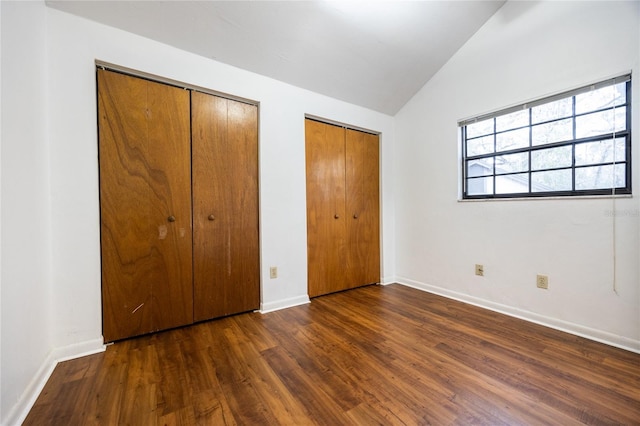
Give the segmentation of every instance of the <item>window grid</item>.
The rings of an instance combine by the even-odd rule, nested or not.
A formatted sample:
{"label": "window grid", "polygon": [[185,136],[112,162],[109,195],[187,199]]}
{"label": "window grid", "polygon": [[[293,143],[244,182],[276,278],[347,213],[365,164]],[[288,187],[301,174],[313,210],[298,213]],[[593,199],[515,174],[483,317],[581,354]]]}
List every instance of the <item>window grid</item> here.
{"label": "window grid", "polygon": [[[590,109],[576,113],[576,97],[583,93],[587,93],[584,88],[577,90],[563,98],[554,97],[546,103],[542,100],[538,101],[532,106],[523,105],[522,109],[528,109],[528,124],[498,130],[497,119],[517,112],[517,108],[511,108],[505,112],[499,112],[490,117],[484,117],[479,122],[491,120],[491,131],[475,134],[471,137],[467,138],[467,126],[476,123],[469,121],[461,124],[463,149],[462,169],[463,179],[463,199],[510,198],[556,196],[631,194],[631,89],[630,76],[626,76],[623,102],[615,98],[611,106]],[[612,111],[613,127],[612,131],[595,134],[587,137],[577,138],[577,122],[580,117],[590,116],[594,117],[606,111]],[[612,144],[613,160],[576,164],[576,147],[593,142],[608,142]],[[571,119],[571,139],[534,144],[534,128]],[[533,153],[567,146],[571,147],[571,165],[533,168]],[[554,172],[569,169],[571,176],[569,189],[534,190],[534,173]],[[590,168],[594,170],[599,167],[603,170],[606,166],[611,166],[611,186],[601,187],[596,183],[593,188],[579,189],[579,184],[576,180],[576,171]],[[559,101],[571,97],[571,114],[539,121],[534,124],[533,115],[533,108],[548,105],[555,101]],[[528,144],[524,146],[499,151],[498,136],[509,132],[513,132],[528,128]],[[514,170],[499,170],[497,160],[505,156],[527,152],[527,167]],[[511,178],[514,183],[518,175],[527,176],[527,182],[520,191],[499,191],[498,178]],[[469,148],[469,142],[476,142],[488,137],[492,138],[492,152],[486,152],[474,155],[467,155]],[[482,173],[469,175],[469,169],[473,162],[491,159],[491,168]],[[474,183],[480,183],[490,179],[491,190],[475,193],[468,188]],[[626,108],[625,128],[617,131],[616,111],[620,108]],[[617,169],[620,164],[624,166],[624,185],[617,185]],[[616,158],[618,142],[624,138],[624,159]],[[616,79],[609,86],[620,84],[620,80]],[[598,89],[608,86],[600,83]]]}

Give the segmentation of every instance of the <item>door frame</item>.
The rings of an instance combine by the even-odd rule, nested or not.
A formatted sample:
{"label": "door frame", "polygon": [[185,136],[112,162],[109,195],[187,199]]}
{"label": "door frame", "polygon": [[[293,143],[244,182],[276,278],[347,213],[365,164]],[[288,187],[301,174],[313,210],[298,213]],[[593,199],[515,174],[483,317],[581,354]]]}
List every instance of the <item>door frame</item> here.
{"label": "door frame", "polygon": [[[378,195],[379,201],[379,249],[380,261],[379,268],[380,284],[382,284],[384,259],[383,216],[383,153],[382,146],[383,132],[357,126],[340,121],[316,115],[305,113],[304,116],[305,121],[308,119],[322,123],[337,126],[345,129],[358,131],[378,136],[378,169],[379,191]],[[308,230],[305,234],[306,247],[308,251]],[[307,210],[306,190],[305,190],[305,214],[308,215]],[[308,296],[308,262],[307,264],[307,298]],[[306,178],[306,163],[305,165],[305,180]],[[305,216],[305,226],[307,223],[307,219]],[[306,146],[305,148],[305,159],[306,157]],[[305,189],[306,189],[306,182],[305,183]],[[306,140],[303,142],[306,144]]]}
{"label": "door frame", "polygon": [[[261,103],[256,100],[238,96],[204,87],[192,84],[123,66],[98,59],[94,60],[95,83],[96,119],[98,112],[97,104],[98,100],[98,85],[97,70],[100,69],[119,73],[133,77],[140,78],[154,82],[184,89],[203,93],[251,105],[257,107],[257,145],[258,153],[257,174],[258,180],[257,184],[258,192],[258,235],[259,257],[259,301],[261,306],[263,302],[262,256],[262,239],[261,206],[260,143],[260,127]],[[99,236],[100,254],[100,295],[101,310],[103,309],[102,290],[102,235],[101,231]],[[98,201],[99,223],[101,223],[101,203],[100,194],[98,194]],[[97,156],[96,166],[98,169],[98,180],[100,180],[100,160]],[[99,144],[99,129],[96,121],[96,140]],[[104,328],[104,318],[101,313],[101,324]],[[98,191],[100,191],[100,186],[98,183]]]}

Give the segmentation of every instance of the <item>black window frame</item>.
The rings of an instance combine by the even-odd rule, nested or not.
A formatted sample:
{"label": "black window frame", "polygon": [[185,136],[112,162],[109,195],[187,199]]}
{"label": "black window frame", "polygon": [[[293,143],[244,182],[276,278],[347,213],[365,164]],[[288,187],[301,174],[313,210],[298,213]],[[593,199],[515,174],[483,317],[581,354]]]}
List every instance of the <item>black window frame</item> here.
{"label": "black window frame", "polygon": [[[555,197],[632,195],[632,150],[631,127],[632,123],[631,74],[626,74],[618,77],[526,103],[459,122],[462,147],[462,200]],[[614,109],[626,106],[626,128],[621,131],[615,131],[582,138],[576,138],[576,118],[586,115]],[[614,165],[625,164],[625,185],[606,188],[576,189],[576,171],[582,168]],[[584,165],[576,165],[576,146],[584,143],[611,140],[615,151],[616,141],[623,138],[625,142],[625,159]],[[626,84],[626,103],[580,113],[576,113],[575,100],[577,95],[622,83]],[[533,145],[532,129],[537,125],[561,121],[572,119],[572,139],[555,142]],[[532,191],[532,173],[549,171],[571,170],[571,190]],[[546,169],[532,169],[532,153],[542,149],[571,146],[571,165]],[[532,123],[532,109],[537,106],[572,97],[571,115],[540,122]],[[528,145],[520,148],[497,151],[497,135],[519,129],[528,129]],[[496,177],[528,174],[528,192],[496,193]],[[528,153],[528,166],[526,170],[498,173],[495,166],[496,158],[506,155],[520,153]],[[496,129],[496,118],[515,112],[529,109],[528,125],[500,131]],[[467,156],[467,141],[487,136],[493,136],[493,152]],[[493,159],[492,173],[478,176],[468,176],[468,162],[483,159]],[[467,139],[467,126],[479,122],[493,119],[493,132]],[[492,177],[493,193],[469,194],[468,190],[471,180],[477,180]]]}

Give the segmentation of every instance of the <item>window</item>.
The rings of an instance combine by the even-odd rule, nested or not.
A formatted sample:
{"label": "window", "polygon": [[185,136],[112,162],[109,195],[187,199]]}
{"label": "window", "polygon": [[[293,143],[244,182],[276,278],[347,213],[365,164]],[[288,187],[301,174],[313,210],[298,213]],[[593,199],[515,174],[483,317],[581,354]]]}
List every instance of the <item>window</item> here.
{"label": "window", "polygon": [[631,194],[631,75],[620,77],[511,108],[460,122],[462,141],[462,165],[463,199],[507,198],[524,197]]}

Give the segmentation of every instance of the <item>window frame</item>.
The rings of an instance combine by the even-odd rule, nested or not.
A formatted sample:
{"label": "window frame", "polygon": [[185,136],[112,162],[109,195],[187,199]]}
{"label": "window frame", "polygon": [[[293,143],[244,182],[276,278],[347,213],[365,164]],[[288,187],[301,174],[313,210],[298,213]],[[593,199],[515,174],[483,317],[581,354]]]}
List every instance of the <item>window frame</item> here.
{"label": "window frame", "polygon": [[[610,79],[525,103],[458,122],[462,146],[461,155],[461,200],[473,200],[558,197],[632,195],[632,147],[631,130],[632,124],[631,73]],[[578,117],[605,111],[626,107],[626,128],[619,132],[614,128],[612,132],[580,138],[576,138],[576,121]],[[589,167],[615,166],[619,164],[624,164],[625,185],[605,188],[576,189],[576,170],[585,169]],[[595,90],[616,85],[622,83],[626,83],[626,96],[625,103],[579,113],[576,112],[576,96]],[[595,163],[576,165],[576,147],[585,143],[611,140],[615,151],[619,139],[624,139],[625,159]],[[532,174],[538,172],[571,170],[571,190],[532,191]],[[571,119],[572,139],[533,145],[533,130],[535,126]],[[532,168],[532,153],[547,149],[571,146],[571,164],[567,166],[536,169]],[[533,123],[532,112],[534,107],[571,97],[571,115]],[[528,145],[497,152],[497,135],[521,129],[528,129]],[[496,158],[518,153],[528,153],[527,169],[500,173],[495,168]],[[513,176],[527,174],[527,192],[496,193],[496,181],[503,176]],[[528,110],[528,124],[499,131],[496,126],[496,118],[522,110]],[[493,136],[493,152],[467,156],[468,140],[487,137]],[[468,161],[493,159],[492,173],[478,176],[468,176]],[[493,118],[493,131],[485,135],[478,135],[467,139],[467,126]],[[468,194],[470,179],[481,179],[491,177],[492,193]]]}

